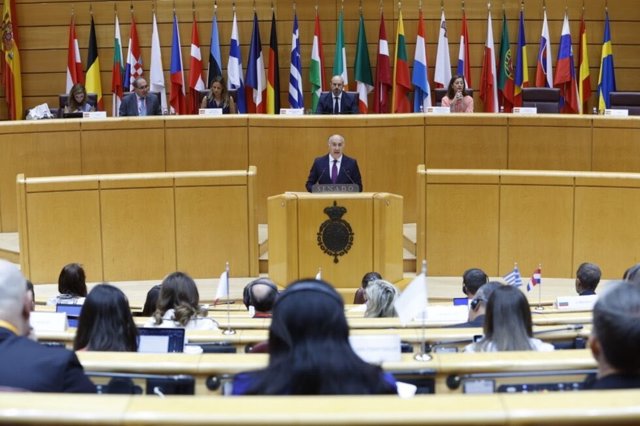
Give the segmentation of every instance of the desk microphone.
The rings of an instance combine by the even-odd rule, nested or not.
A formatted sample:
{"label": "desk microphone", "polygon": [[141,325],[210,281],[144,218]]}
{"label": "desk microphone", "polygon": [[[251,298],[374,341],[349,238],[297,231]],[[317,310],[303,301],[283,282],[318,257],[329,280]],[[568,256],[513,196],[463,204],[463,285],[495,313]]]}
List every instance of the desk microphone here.
{"label": "desk microphone", "polygon": [[355,182],[350,175],[350,169],[345,169],[345,172],[348,178],[352,184],[358,187],[358,190],[360,190],[360,186],[357,184]]}
{"label": "desk microphone", "polygon": [[320,184],[319,183],[321,179],[324,175],[327,169],[328,168],[324,168],[321,174],[318,178],[316,182],[316,184]]}

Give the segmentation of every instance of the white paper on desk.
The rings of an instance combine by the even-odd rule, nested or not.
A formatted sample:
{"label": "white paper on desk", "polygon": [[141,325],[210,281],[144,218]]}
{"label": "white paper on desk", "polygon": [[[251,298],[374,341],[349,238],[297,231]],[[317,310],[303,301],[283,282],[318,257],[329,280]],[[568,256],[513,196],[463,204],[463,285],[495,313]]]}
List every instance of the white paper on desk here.
{"label": "white paper on desk", "polygon": [[[429,305],[426,309],[426,315],[425,324],[429,325],[434,324],[454,324],[463,323],[468,320],[468,312],[469,310],[467,306],[453,306]],[[414,321],[421,323],[421,316],[417,315]]]}
{"label": "white paper on desk", "polygon": [[223,115],[223,109],[221,108],[200,108],[199,111],[199,115],[208,115],[206,116],[215,115]]}
{"label": "white paper on desk", "polygon": [[366,362],[377,364],[384,362],[397,362],[401,361],[401,346],[400,335],[351,335],[349,338],[351,346],[355,353]]}
{"label": "white paper on desk", "polygon": [[42,332],[65,332],[67,325],[67,317],[65,312],[40,312],[36,311],[30,313],[30,324],[36,335]]}

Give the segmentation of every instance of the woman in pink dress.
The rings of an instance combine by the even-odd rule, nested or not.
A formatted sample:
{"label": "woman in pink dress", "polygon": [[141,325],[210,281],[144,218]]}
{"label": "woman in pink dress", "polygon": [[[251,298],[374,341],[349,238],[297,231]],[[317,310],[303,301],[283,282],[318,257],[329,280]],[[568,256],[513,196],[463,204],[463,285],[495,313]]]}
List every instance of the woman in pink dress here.
{"label": "woman in pink dress", "polygon": [[450,107],[451,112],[466,112],[468,113],[473,112],[474,106],[473,98],[467,94],[464,79],[461,75],[454,75],[451,79],[448,86],[447,93],[441,100],[441,106],[446,107]]}

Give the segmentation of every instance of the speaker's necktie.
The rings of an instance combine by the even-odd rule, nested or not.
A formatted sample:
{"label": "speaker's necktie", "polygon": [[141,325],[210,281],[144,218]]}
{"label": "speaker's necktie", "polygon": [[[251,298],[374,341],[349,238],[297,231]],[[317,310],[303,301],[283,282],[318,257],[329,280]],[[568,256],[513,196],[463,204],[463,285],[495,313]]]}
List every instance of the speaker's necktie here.
{"label": "speaker's necktie", "polygon": [[333,184],[335,184],[337,181],[338,170],[337,165],[337,160],[334,159],[331,173],[331,179]]}

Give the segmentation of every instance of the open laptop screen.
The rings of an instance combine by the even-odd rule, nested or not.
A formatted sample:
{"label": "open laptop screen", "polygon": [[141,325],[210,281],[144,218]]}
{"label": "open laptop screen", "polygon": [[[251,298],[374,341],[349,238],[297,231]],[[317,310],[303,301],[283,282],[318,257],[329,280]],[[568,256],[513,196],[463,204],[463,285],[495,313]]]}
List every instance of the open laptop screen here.
{"label": "open laptop screen", "polygon": [[83,305],[79,304],[69,304],[57,303],[56,306],[56,312],[62,312],[66,313],[69,327],[78,327],[78,321]]}
{"label": "open laptop screen", "polygon": [[154,353],[183,352],[185,339],[185,329],[181,328],[166,328],[144,327],[139,327],[138,330],[139,334],[138,347],[138,352]]}

